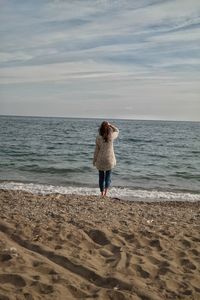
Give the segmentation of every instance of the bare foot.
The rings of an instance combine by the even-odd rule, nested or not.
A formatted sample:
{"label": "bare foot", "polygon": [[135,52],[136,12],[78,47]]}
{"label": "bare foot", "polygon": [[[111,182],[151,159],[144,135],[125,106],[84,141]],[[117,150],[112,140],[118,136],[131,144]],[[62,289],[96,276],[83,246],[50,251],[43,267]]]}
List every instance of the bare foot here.
{"label": "bare foot", "polygon": [[104,192],[104,196],[108,195],[107,194],[108,189],[105,189]]}

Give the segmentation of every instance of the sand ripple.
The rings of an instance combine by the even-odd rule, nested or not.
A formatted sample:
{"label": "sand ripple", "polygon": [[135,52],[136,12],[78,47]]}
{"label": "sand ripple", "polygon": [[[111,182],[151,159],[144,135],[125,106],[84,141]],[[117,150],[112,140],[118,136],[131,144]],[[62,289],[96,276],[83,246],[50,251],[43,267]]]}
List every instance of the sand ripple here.
{"label": "sand ripple", "polygon": [[158,203],[124,202],[117,199],[101,198],[93,196],[62,195],[58,194],[41,196],[19,191],[8,191],[0,190],[0,300],[24,299],[29,300],[42,299],[59,299],[63,300],[84,299],[124,300],[133,299],[137,300],[184,299],[200,300],[200,238],[199,234],[200,230],[200,203],[178,202]]}

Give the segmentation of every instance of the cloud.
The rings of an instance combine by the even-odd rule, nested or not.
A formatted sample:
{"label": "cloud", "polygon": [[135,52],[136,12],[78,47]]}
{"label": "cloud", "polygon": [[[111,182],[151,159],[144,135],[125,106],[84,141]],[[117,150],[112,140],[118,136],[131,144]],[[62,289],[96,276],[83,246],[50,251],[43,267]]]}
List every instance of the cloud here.
{"label": "cloud", "polygon": [[14,53],[12,52],[0,52],[0,61],[3,63],[10,63],[15,61],[19,61],[24,62],[24,61],[32,59],[33,57],[29,54],[18,51]]}
{"label": "cloud", "polygon": [[[81,104],[81,97],[86,100],[88,96],[92,97],[90,91],[100,86],[108,96],[117,85],[121,82],[120,90],[117,86],[118,95],[131,99],[131,94],[139,90],[138,97],[144,98],[149,96],[147,86],[152,85],[152,100],[156,93],[156,85],[163,87],[158,91],[162,94],[166,93],[166,86],[170,86],[177,100],[180,95],[184,97],[180,90],[181,85],[189,81],[187,96],[197,94],[198,86],[197,80],[200,76],[200,0],[143,0],[139,1],[129,0],[108,0],[38,1],[13,0],[15,1],[3,1],[2,8],[0,12],[0,37],[1,41],[0,48],[0,85],[4,87],[3,102],[7,97],[6,86],[9,90],[12,84],[15,89],[18,85],[25,88],[29,84],[35,84],[35,89],[30,97],[34,100],[34,93],[38,98],[41,85],[53,84],[55,89],[59,94],[59,88],[65,83],[71,83],[70,93],[74,95],[72,88],[76,89],[75,94]],[[77,97],[77,86],[82,86],[82,90]],[[47,89],[44,99],[51,96]],[[92,95],[99,99],[100,91]],[[63,88],[67,94],[69,90],[69,85],[68,90]],[[118,108],[120,112],[120,103]]]}

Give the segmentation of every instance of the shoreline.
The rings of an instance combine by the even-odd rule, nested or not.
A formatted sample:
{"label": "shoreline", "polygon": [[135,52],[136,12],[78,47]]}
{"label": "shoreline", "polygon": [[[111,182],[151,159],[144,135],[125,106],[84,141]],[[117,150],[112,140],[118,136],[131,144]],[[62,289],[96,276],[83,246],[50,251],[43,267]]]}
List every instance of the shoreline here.
{"label": "shoreline", "polygon": [[198,299],[200,295],[200,276],[199,272],[200,264],[200,240],[199,236],[200,226],[200,202],[187,202],[171,201],[159,202],[125,201],[115,198],[102,198],[97,196],[63,195],[59,194],[39,195],[21,191],[0,190],[0,298],[12,300],[14,295],[19,297],[23,295],[21,299],[106,299],[137,299]]}
{"label": "shoreline", "polygon": [[[124,187],[117,187],[111,187],[108,197],[113,198],[118,198],[124,201],[128,201],[155,202],[172,202],[170,201],[179,202],[200,202],[200,192],[196,191],[184,190],[173,190],[165,189],[167,190],[153,189],[147,189]],[[35,195],[51,195],[55,194],[70,195],[99,196],[100,192],[98,187],[92,187],[85,185],[82,186],[70,185],[65,186],[59,185],[46,184],[27,182],[11,181],[0,181],[0,190],[15,191],[22,191],[31,193]]]}

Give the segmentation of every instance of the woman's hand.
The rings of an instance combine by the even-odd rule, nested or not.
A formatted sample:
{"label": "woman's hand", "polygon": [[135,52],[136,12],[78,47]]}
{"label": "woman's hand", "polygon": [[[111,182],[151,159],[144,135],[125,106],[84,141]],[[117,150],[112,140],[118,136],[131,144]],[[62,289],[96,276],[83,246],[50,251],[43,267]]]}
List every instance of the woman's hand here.
{"label": "woman's hand", "polygon": [[112,130],[114,127],[112,124],[108,123],[108,125]]}

